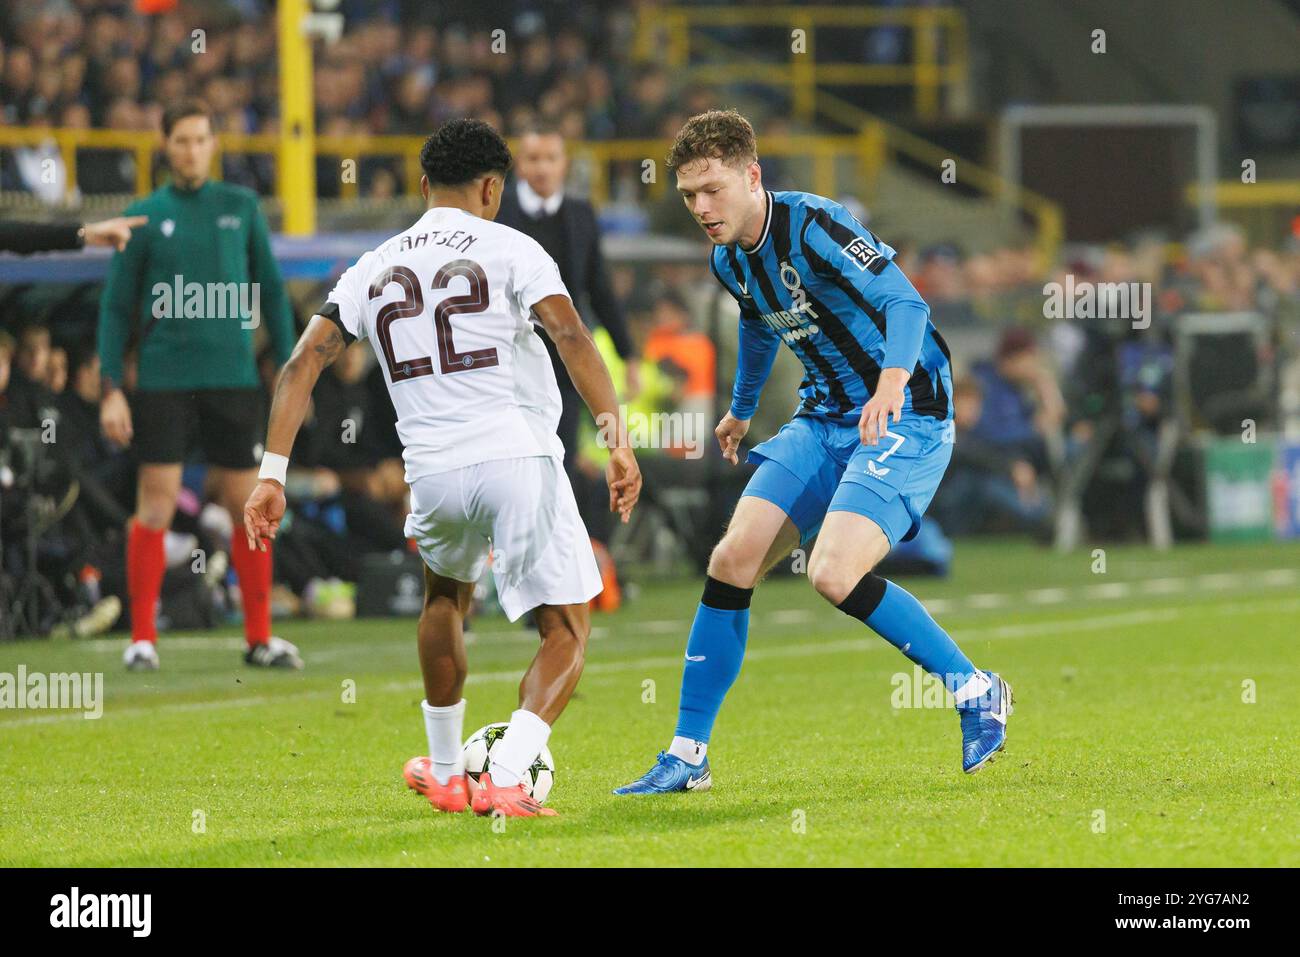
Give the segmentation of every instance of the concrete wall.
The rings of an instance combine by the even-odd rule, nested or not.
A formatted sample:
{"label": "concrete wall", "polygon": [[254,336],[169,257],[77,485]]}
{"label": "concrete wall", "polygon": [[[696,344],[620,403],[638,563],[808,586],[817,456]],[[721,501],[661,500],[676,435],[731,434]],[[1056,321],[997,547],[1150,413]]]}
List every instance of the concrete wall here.
{"label": "concrete wall", "polygon": [[[1228,144],[1233,128],[1232,85],[1239,77],[1266,74],[1294,75],[1300,71],[1300,16],[1280,0],[963,0],[970,29],[975,110],[993,116],[1004,103],[1184,103],[1210,106],[1220,118],[1221,142]],[[1106,30],[1107,53],[1091,53],[1091,32],[1097,27]]]}

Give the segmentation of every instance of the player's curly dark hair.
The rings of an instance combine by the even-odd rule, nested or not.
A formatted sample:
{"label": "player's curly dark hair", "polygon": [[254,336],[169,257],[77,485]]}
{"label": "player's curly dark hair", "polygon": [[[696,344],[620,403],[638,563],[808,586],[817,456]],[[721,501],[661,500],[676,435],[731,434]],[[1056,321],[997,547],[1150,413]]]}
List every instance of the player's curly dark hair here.
{"label": "player's curly dark hair", "polygon": [[513,160],[509,147],[499,133],[484,121],[471,119],[453,119],[444,123],[425,141],[420,154],[421,167],[432,186],[460,186],[471,182],[484,174],[492,173],[504,176],[511,168]]}
{"label": "player's curly dark hair", "polygon": [[667,168],[673,170],[698,159],[717,159],[728,165],[745,166],[757,160],[756,146],[754,130],[748,120],[735,110],[712,110],[691,117],[680,130],[667,157]]}

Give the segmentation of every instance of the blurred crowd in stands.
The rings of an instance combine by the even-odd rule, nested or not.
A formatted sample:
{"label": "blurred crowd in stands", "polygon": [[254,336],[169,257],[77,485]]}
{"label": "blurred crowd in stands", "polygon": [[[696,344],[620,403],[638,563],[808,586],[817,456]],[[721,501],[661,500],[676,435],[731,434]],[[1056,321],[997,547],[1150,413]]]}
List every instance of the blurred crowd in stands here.
{"label": "blurred crowd in stands", "polygon": [[[676,91],[664,68],[608,54],[631,47],[635,10],[633,6],[542,2],[485,5],[346,0],[339,5],[348,29],[338,41],[319,47],[315,63],[316,130],[319,135],[392,134],[425,135],[447,117],[466,116],[483,119],[510,135],[542,120],[572,139],[670,137],[687,117],[716,104],[707,90]],[[134,13],[128,0],[26,0],[0,11],[0,122],[11,125],[157,131],[164,104],[197,95],[214,107],[218,131],[234,133],[276,132],[278,119],[274,5],[266,0],[231,0],[225,3],[182,3],[176,11],[144,17]],[[84,194],[133,192],[136,159],[127,151],[107,149],[79,154],[77,180]],[[62,161],[52,146],[22,150],[0,168],[0,188],[62,196],[62,182],[39,178],[42,160]],[[269,157],[231,155],[223,159],[223,177],[268,193],[274,178]],[[364,195],[388,197],[399,188],[393,161],[383,159],[359,177]],[[319,177],[326,197],[338,186],[336,174]],[[495,47],[491,30],[509,29]]]}
{"label": "blurred crowd in stands", "polygon": [[[1193,427],[1230,433],[1247,414],[1279,429],[1286,410],[1300,417],[1300,246],[1294,238],[1279,248],[1251,247],[1240,230],[1224,225],[1175,241],[1155,234],[1104,246],[1071,248],[1048,269],[1032,246],[914,245],[904,236],[886,235],[954,350],[957,435],[952,466],[931,511],[931,525],[950,534],[1016,532],[1050,540],[1066,496],[1114,535],[1142,534],[1112,503],[1139,501],[1152,478],[1173,468],[1169,444]],[[663,68],[608,54],[629,47],[635,10],[588,4],[518,4],[504,52],[492,52],[490,28],[462,3],[450,19],[440,3],[342,0],[348,32],[319,52],[316,67],[317,131],[324,134],[395,133],[422,135],[449,116],[476,116],[512,134],[541,119],[573,139],[669,137],[688,115],[718,105],[710,90],[677,90]],[[226,132],[270,132],[277,123],[273,4],[259,0],[183,5],[184,12],[141,18],[126,0],[27,0],[0,11],[0,124],[156,131],[163,104],[196,94],[210,102]],[[10,441],[0,462],[6,562],[35,520],[11,489],[41,489],[55,505],[58,533],[43,535],[39,559],[68,593],[124,592],[122,530],[133,507],[134,469],[129,453],[111,447],[99,432],[99,363],[90,337],[98,289],[58,290],[4,289],[0,319],[0,431],[25,430],[37,437],[27,453]],[[277,613],[347,614],[362,555],[408,548],[402,532],[407,496],[391,405],[369,346],[357,343],[322,378],[289,475],[290,513],[276,547]],[[701,260],[688,263],[615,262],[611,281],[626,310],[641,370],[623,397],[633,411],[697,414],[706,422],[701,460],[682,447],[645,451],[646,511],[660,510],[693,559],[702,562],[735,495],[708,495],[698,514],[660,491],[671,486],[743,485],[744,475],[718,467],[711,429],[728,400],[736,353],[735,308]],[[1271,370],[1273,407],[1224,406],[1218,418],[1192,422],[1175,394],[1176,334],[1180,318],[1195,312],[1258,312],[1271,324],[1268,342],[1243,360]],[[1044,318],[1045,282],[1150,283],[1153,309],[1146,328],[1118,320]],[[204,495],[202,467],[190,468],[168,548],[172,567],[187,566],[196,550],[218,557],[234,529]],[[784,353],[772,373],[748,440],[757,442],[774,433],[793,411],[802,370]],[[76,178],[83,193],[135,192],[134,158],[127,152],[81,150]],[[601,455],[588,428],[576,466],[588,485],[575,488],[593,536],[604,540],[615,532],[603,506]],[[63,194],[38,174],[42,161],[59,156],[52,146],[0,152],[0,189]],[[269,162],[232,154],[224,158],[223,177],[268,192],[272,177]],[[399,177],[381,162],[358,176],[364,196],[398,193]],[[298,321],[306,322],[325,290],[297,285]],[[199,607],[190,621],[175,601],[173,625],[201,625],[221,608]],[[765,178],[774,189],[807,187],[765,161]],[[596,336],[618,382],[625,379],[607,336]],[[204,24],[205,55],[189,55],[195,23]],[[205,581],[227,578],[220,558],[207,564]],[[675,228],[694,236],[691,219],[673,207]],[[179,574],[174,588],[192,588],[195,575]],[[268,357],[262,371],[268,390],[275,371]],[[1195,519],[1184,509],[1184,528],[1195,534]],[[338,177],[320,177],[324,196]],[[38,438],[52,423],[58,441]]]}
{"label": "blurred crowd in stands", "polygon": [[[1139,501],[1159,470],[1173,467],[1160,442],[1195,427],[1232,433],[1246,414],[1266,428],[1279,426],[1279,398],[1300,392],[1300,248],[1250,249],[1236,229],[1221,226],[1174,246],[1147,241],[1074,251],[1050,271],[1038,270],[1030,249],[1002,249],[965,256],[956,246],[914,250],[901,242],[900,263],[927,299],[955,354],[956,441],[952,463],[926,525],[945,534],[1020,533],[1050,542],[1064,495],[1077,495],[1091,527],[1112,536],[1144,537]],[[296,446],[288,491],[292,509],[276,548],[277,613],[351,614],[351,590],[363,555],[408,548],[402,532],[407,496],[391,405],[369,345],[357,343],[325,374],[314,395],[312,413]],[[0,332],[0,428],[57,429],[57,441],[44,445],[49,461],[21,481],[44,483],[53,501],[61,500],[73,480],[78,489],[59,534],[42,538],[43,558],[59,569],[72,593],[99,577],[109,592],[122,589],[122,529],[133,507],[134,468],[129,454],[111,447],[100,433],[98,360],[86,335],[86,303],[75,295],[51,306],[5,310],[7,332]],[[638,392],[622,392],[631,412],[698,414],[705,424],[702,459],[682,447],[642,451],[647,512],[660,511],[693,560],[702,561],[727,514],[716,507],[738,495],[746,471],[719,467],[710,430],[727,400],[735,362],[734,306],[701,263],[617,262],[610,271],[615,294],[624,302],[639,364]],[[1266,350],[1247,359],[1273,367],[1272,407],[1230,408],[1220,421],[1190,422],[1174,395],[1175,333],[1181,317],[1203,311],[1251,311],[1266,317],[1275,331]],[[1062,280],[1068,271],[1075,281],[1152,282],[1154,313],[1147,328],[1111,319],[1044,319],[1044,281]],[[233,532],[223,510],[206,505],[201,466],[190,467],[168,553],[175,567],[186,567],[195,548],[219,555]],[[602,502],[602,456],[589,424],[577,456],[575,486],[593,537],[606,539],[615,532]],[[802,369],[783,352],[762,397],[749,439],[756,443],[776,431],[792,412]],[[726,488],[683,514],[666,491],[691,486]],[[20,541],[24,519],[6,494],[5,540]],[[298,288],[299,322],[305,321],[325,290]],[[621,385],[626,379],[609,337],[598,329],[596,338]],[[12,487],[17,464],[11,447],[0,480]],[[201,627],[220,607],[175,619]],[[275,370],[268,354],[261,362],[268,395]],[[1181,527],[1196,535],[1194,509],[1187,507]],[[41,316],[45,324],[15,325],[16,315]],[[195,575],[177,574],[176,588],[192,588]],[[1085,480],[1069,483],[1087,461]],[[227,574],[220,559],[210,576]]]}
{"label": "blurred crowd in stands", "polygon": [[[1195,431],[1237,435],[1247,417],[1262,430],[1300,429],[1300,242],[1291,239],[1279,249],[1251,248],[1239,228],[1223,224],[1176,241],[1147,235],[1128,243],[1068,247],[1062,259],[1045,270],[1031,245],[965,252],[957,243],[924,248],[887,236],[899,249],[898,263],[921,292],[954,352],[957,437],[953,463],[929,515],[945,530],[956,535],[985,531],[1024,532],[1047,542],[1058,533],[1060,498],[1071,494],[1108,535],[1146,537],[1141,502],[1153,477],[1168,478],[1179,442]],[[646,321],[652,337],[677,315],[671,303],[688,303],[682,314],[696,316],[691,328],[708,332],[718,354],[717,384],[725,396],[735,364],[734,307],[708,275],[674,267],[672,274],[640,285],[623,280],[631,302],[651,305],[629,309],[635,325]],[[1047,283],[1072,284],[1150,284],[1150,313],[1143,318],[1049,318],[1045,313]],[[1258,344],[1233,336],[1187,350],[1184,361],[1191,384],[1182,396],[1176,390],[1179,321],[1194,314],[1257,314],[1265,334]],[[761,402],[749,437],[758,442],[776,431],[789,415],[802,370],[783,353]],[[1191,503],[1175,501],[1179,533],[1201,533]],[[1213,391],[1218,385],[1240,389],[1240,395],[1216,403]]]}

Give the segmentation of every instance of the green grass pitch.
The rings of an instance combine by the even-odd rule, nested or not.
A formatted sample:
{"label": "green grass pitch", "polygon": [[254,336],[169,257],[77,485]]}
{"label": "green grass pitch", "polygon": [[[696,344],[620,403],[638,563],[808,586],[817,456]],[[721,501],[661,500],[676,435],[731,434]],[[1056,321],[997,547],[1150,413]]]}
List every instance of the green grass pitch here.
{"label": "green grass pitch", "polygon": [[[711,753],[716,785],[710,793],[639,799],[611,797],[609,790],[646,770],[673,730],[685,634],[700,590],[697,579],[645,586],[637,601],[614,616],[597,616],[585,676],[550,740],[558,765],[553,820],[507,820],[503,831],[471,815],[439,816],[401,782],[403,760],[425,750],[412,621],[285,623],[280,632],[301,647],[308,666],[302,674],[259,673],[240,664],[238,633],[163,636],[161,673],[132,675],[121,670],[121,640],[0,644],[0,672],[103,671],[106,703],[99,721],[57,711],[0,710],[0,865],[851,865],[1300,865],[1300,701],[1294,691],[1300,667],[1300,545],[1191,546],[1160,554],[1137,548],[1108,548],[1105,574],[1094,574],[1091,553],[1062,556],[1017,543],[960,544],[950,580],[907,580],[979,665],[1003,672],[1017,692],[1006,752],[975,777],[960,773],[958,721],[948,709],[896,709],[892,677],[912,666],[892,647],[820,600],[803,579],[771,579],[756,592],[747,662],[715,729]],[[466,731],[508,716],[536,638],[500,619],[483,619],[471,642]]]}

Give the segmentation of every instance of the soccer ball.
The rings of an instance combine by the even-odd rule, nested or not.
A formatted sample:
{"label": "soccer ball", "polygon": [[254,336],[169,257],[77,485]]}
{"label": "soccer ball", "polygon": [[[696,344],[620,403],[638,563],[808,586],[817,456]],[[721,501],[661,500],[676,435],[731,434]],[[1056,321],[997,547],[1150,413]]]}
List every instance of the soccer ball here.
{"label": "soccer ball", "polygon": [[[466,774],[477,784],[482,773],[489,770],[491,759],[491,750],[504,735],[508,726],[506,722],[488,724],[474,732],[465,743],[463,753]],[[548,748],[543,748],[538,758],[523,776],[523,783],[530,796],[539,803],[544,803],[554,784],[554,760]]]}

